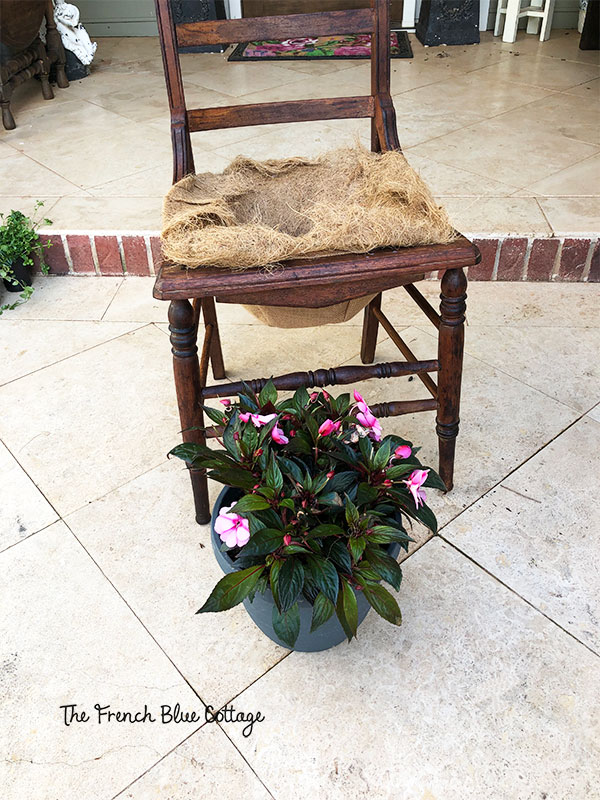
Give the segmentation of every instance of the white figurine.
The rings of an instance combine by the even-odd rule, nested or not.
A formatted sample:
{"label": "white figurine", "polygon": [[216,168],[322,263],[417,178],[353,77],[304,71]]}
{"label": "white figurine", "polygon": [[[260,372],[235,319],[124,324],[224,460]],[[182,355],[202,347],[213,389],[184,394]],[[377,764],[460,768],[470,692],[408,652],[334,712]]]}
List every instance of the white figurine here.
{"label": "white figurine", "polygon": [[56,0],[54,15],[56,25],[61,37],[64,48],[72,51],[84,65],[89,65],[92,61],[97,48],[97,42],[92,43],[88,34],[79,21],[80,17],[79,9],[75,5],[60,0]]}

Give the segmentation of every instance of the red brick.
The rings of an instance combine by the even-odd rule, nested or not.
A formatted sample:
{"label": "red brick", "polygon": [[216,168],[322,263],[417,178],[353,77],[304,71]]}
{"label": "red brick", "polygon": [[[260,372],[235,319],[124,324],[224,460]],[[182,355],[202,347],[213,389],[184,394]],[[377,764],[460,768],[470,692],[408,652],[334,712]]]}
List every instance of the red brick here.
{"label": "red brick", "polygon": [[507,238],[502,242],[498,266],[497,276],[497,280],[502,281],[517,281],[522,279],[524,261],[527,249],[528,238]]}
{"label": "red brick", "polygon": [[468,267],[468,279],[476,281],[487,281],[492,280],[498,244],[498,239],[480,239],[474,240],[474,244],[478,247],[481,253],[481,263]]}
{"label": "red brick", "polygon": [[591,239],[565,239],[562,250],[560,267],[559,272],[559,279],[563,281],[579,281],[581,280],[590,246]]}
{"label": "red brick", "polygon": [[99,270],[102,275],[123,275],[123,270],[118,241],[116,236],[95,236],[95,244]]}
{"label": "red brick", "polygon": [[77,273],[95,273],[95,269],[90,242],[89,237],[85,235],[67,235],[67,241],[73,266],[73,270]]}
{"label": "red brick", "polygon": [[527,268],[526,280],[531,281],[550,281],[555,261],[556,254],[559,247],[559,240],[551,238],[534,239]]}
{"label": "red brick", "polygon": [[127,273],[131,275],[149,275],[148,255],[145,241],[142,236],[123,236],[122,241],[124,254],[125,266]]}
{"label": "red brick", "polygon": [[596,245],[592,256],[588,281],[593,282],[600,282],[600,240],[596,244]]}
{"label": "red brick", "polygon": [[49,265],[51,274],[67,274],[69,271],[69,266],[67,261],[61,235],[51,235],[43,237],[43,242],[49,239],[52,244],[50,248],[44,250],[45,261]]}
{"label": "red brick", "polygon": [[153,235],[150,239],[151,252],[152,254],[155,273],[160,266],[162,262],[162,255],[160,238]]}

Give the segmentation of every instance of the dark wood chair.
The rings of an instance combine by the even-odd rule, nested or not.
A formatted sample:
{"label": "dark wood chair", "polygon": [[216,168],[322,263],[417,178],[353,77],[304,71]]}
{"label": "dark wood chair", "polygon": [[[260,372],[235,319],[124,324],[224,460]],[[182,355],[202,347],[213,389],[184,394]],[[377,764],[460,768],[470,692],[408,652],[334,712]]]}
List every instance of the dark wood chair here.
{"label": "dark wood chair", "polygon": [[[164,263],[158,271],[153,296],[170,301],[169,317],[177,399],[184,440],[202,443],[219,432],[204,425],[201,404],[207,399],[235,395],[242,383],[207,384],[209,362],[216,382],[226,378],[214,301],[275,306],[322,307],[376,291],[380,292],[365,309],[361,351],[362,365],[291,373],[273,378],[276,387],[281,390],[355,383],[369,378],[386,378],[417,374],[432,397],[420,400],[382,403],[371,407],[376,416],[385,417],[435,409],[440,474],[448,490],[452,488],[456,437],[458,433],[467,281],[462,268],[478,263],[480,257],[476,247],[462,236],[449,244],[373,251],[369,253],[287,261],[283,270],[269,272],[259,269],[231,273],[220,268],[187,269],[185,265]],[[309,14],[212,21],[173,25],[169,0],[156,0],[161,45],[170,107],[175,182],[194,171],[190,132],[251,125],[343,118],[371,118],[372,151],[400,149],[390,88],[389,0],[371,0],[369,8]],[[372,35],[371,94],[367,96],[283,102],[202,109],[186,109],[178,52],[179,47],[310,35],[368,33]],[[381,310],[381,292],[401,285],[439,332],[438,359],[419,362]],[[204,524],[210,520],[207,481],[204,471],[190,469],[197,521]],[[407,361],[373,364],[380,323]],[[439,315],[413,284],[430,272],[441,273],[441,302]],[[204,325],[204,339],[198,359],[197,334],[201,317]],[[257,392],[267,379],[246,381]],[[430,373],[438,373],[437,386]]]}

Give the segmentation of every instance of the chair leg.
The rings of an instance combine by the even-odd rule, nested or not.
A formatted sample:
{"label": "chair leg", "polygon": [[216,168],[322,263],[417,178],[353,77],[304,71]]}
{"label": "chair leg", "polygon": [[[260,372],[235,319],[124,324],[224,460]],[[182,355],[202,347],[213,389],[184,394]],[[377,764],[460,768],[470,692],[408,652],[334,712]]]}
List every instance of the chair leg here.
{"label": "chair leg", "polygon": [[466,294],[467,280],[462,269],[450,269],[444,273],[441,284],[441,302],[440,306],[441,322],[439,330],[438,357],[439,362],[438,383],[438,408],[436,422],[436,428],[439,444],[439,473],[448,490],[452,490],[456,438],[458,434],[464,338],[464,326],[466,306]]}
{"label": "chair leg", "polygon": [[[201,389],[197,342],[197,327],[192,304],[187,300],[175,300],[170,303],[169,312],[169,321],[170,339],[172,347],[174,375],[178,406],[184,441],[206,444],[205,432],[196,428],[203,428],[204,423],[201,405]],[[195,505],[196,520],[200,525],[210,522],[210,512],[206,471],[189,468]]]}
{"label": "chair leg", "polygon": [[226,375],[223,358],[214,297],[202,298],[202,310],[205,324],[212,324],[214,328],[211,344],[210,358],[212,366],[213,374],[215,380],[221,380],[225,379]]}
{"label": "chair leg", "polygon": [[382,296],[380,292],[365,308],[362,334],[361,353],[361,359],[362,363],[367,364],[373,363],[375,356],[379,323],[372,310],[374,308],[380,309]]}

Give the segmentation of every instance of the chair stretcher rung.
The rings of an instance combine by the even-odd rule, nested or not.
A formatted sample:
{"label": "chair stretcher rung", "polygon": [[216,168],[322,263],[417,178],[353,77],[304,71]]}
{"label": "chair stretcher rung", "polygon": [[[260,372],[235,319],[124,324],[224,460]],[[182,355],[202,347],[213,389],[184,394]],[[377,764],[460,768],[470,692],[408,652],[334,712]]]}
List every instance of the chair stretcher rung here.
{"label": "chair stretcher rung", "polygon": [[[343,366],[332,369],[319,369],[315,371],[299,372],[290,373],[272,378],[275,387],[279,390],[293,390],[303,387],[318,387],[348,384],[374,378],[384,379],[438,371],[439,364],[437,360],[401,362],[388,362],[371,365],[353,365]],[[239,393],[243,388],[243,382],[205,386],[201,391],[202,399],[225,397]],[[260,392],[269,379],[263,378],[244,382],[255,392]]]}

